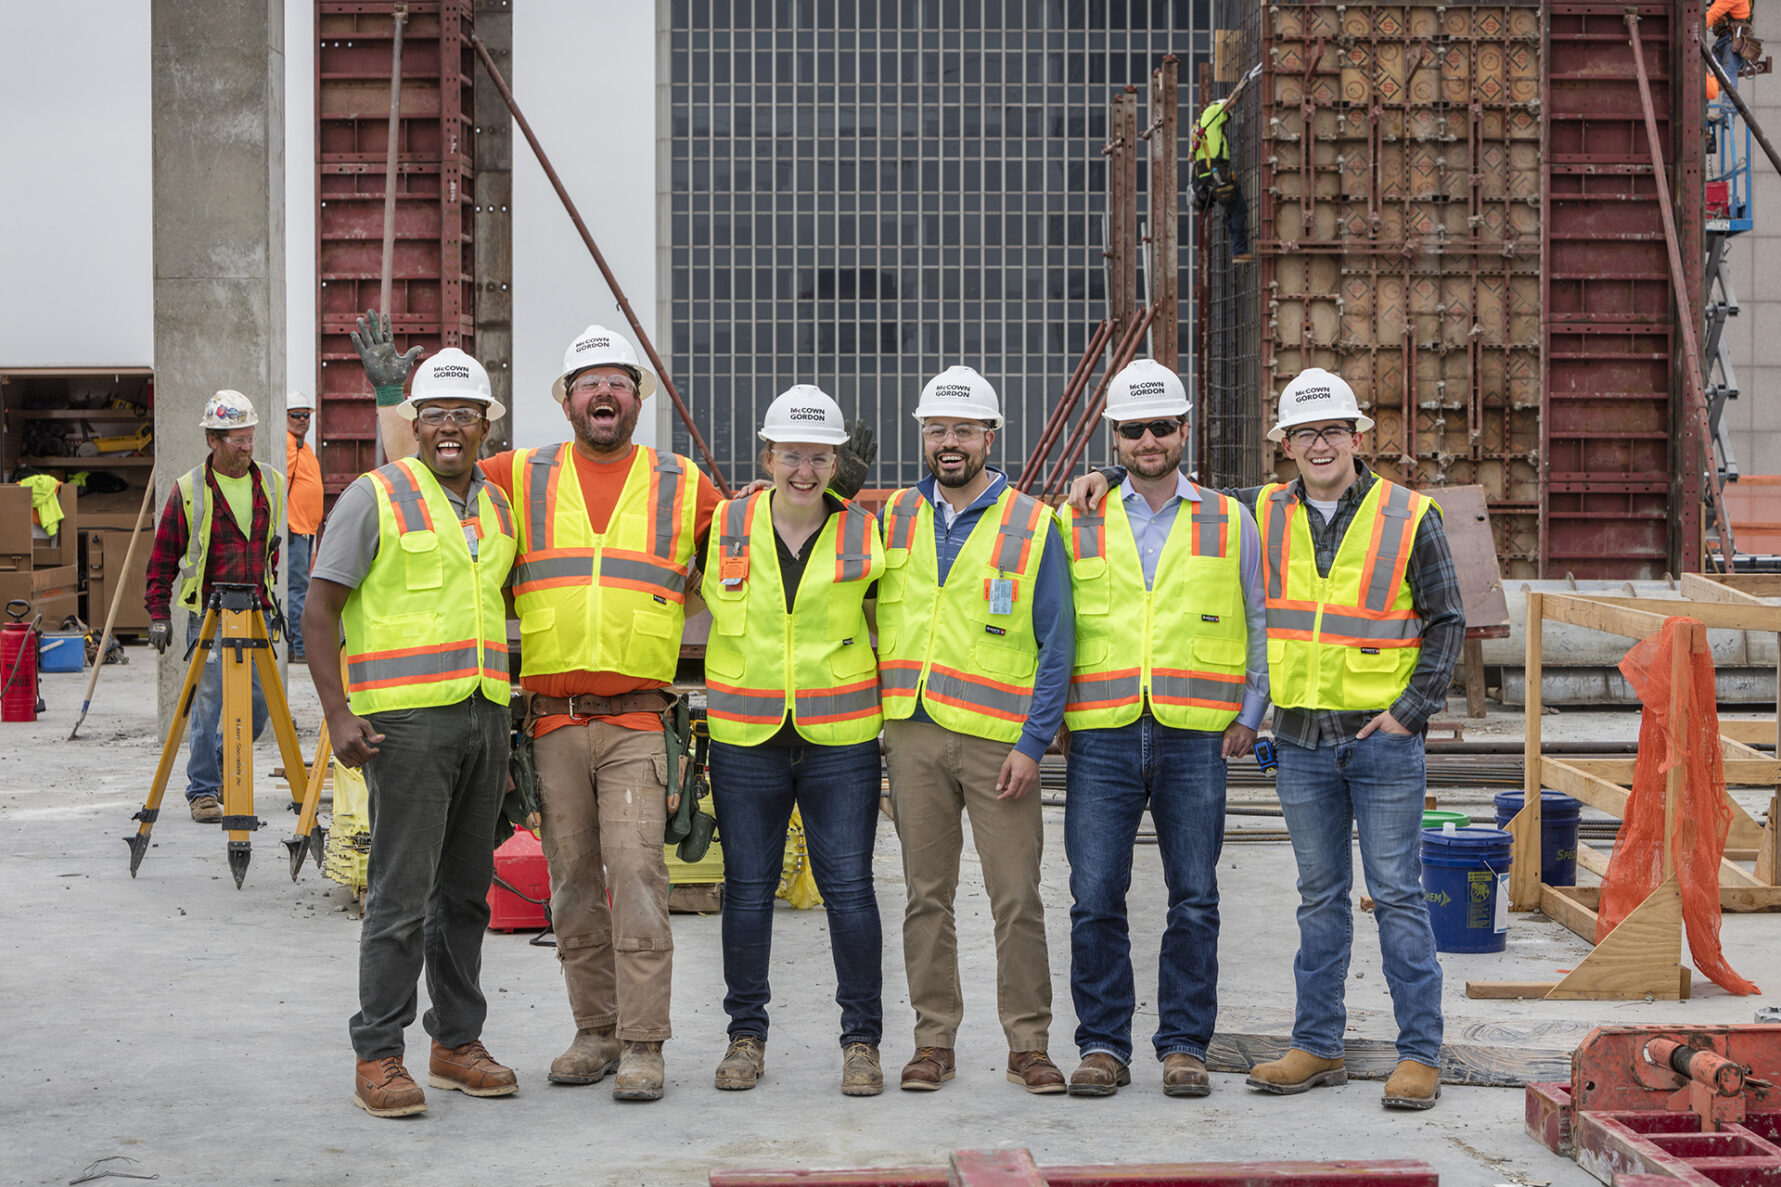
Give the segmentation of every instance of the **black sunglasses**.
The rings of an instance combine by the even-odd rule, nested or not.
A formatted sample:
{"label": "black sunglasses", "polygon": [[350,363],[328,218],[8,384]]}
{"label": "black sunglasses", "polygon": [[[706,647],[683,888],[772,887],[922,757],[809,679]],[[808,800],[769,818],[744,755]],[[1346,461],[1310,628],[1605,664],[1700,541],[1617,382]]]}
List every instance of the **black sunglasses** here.
{"label": "black sunglasses", "polygon": [[310,418],[312,414],[309,410],[292,410],[287,412],[287,416],[306,419]]}
{"label": "black sunglasses", "polygon": [[1128,441],[1139,441],[1147,430],[1159,440],[1178,432],[1183,424],[1179,419],[1160,419],[1151,421],[1120,424],[1115,428],[1119,435]]}

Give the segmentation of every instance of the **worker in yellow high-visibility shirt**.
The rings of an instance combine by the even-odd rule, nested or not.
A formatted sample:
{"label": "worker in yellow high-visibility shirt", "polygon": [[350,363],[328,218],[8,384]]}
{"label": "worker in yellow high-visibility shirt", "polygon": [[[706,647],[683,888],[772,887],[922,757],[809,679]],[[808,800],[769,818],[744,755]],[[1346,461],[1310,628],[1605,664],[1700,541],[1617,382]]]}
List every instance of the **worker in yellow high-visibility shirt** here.
{"label": "worker in yellow high-visibility shirt", "polygon": [[837,403],[814,385],[796,385],[771,402],[760,431],[770,489],[719,504],[705,561],[703,591],[712,619],[706,658],[713,800],[725,853],[722,940],[729,1044],[714,1074],[717,1089],[752,1089],[765,1069],[772,918],[791,812],[800,811],[814,875],[827,915],[841,1017],[842,1094],[877,1095],[884,1089],[878,1049],[882,1033],[882,936],[872,870],[882,780],[878,736],[882,725],[877,666],[870,639],[871,597],[885,563],[876,518],[847,499],[858,485],[837,489],[841,447],[850,439]]}

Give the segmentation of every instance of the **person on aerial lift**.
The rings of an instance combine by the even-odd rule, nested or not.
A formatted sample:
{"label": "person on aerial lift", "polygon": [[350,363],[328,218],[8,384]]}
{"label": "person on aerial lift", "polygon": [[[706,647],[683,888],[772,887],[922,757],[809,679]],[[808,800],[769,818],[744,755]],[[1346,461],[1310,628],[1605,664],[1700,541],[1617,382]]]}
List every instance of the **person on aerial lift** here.
{"label": "person on aerial lift", "polygon": [[[1755,62],[1761,58],[1762,42],[1754,36],[1751,24],[1752,12],[1751,0],[1713,0],[1705,15],[1705,26],[1713,38],[1712,55],[1734,87],[1739,86],[1740,70],[1746,61]],[[1707,98],[1710,103],[1718,98],[1719,84],[1712,72],[1708,71],[1706,81]]]}

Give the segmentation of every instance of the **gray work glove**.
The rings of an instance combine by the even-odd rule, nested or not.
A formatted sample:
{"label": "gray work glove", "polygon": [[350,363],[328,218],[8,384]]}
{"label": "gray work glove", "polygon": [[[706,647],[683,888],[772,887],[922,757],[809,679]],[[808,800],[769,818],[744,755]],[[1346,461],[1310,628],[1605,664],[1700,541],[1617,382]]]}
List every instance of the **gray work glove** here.
{"label": "gray work glove", "polygon": [[845,499],[852,499],[864,485],[872,463],[877,455],[875,429],[864,421],[856,419],[848,424],[849,438],[837,448],[837,471],[833,486],[836,493]]}
{"label": "gray work glove", "polygon": [[170,620],[164,619],[152,621],[148,635],[148,643],[159,653],[164,654],[170,642],[171,636],[171,629]]}
{"label": "gray work glove", "polygon": [[359,354],[366,375],[374,387],[402,386],[423,349],[417,345],[402,354],[397,354],[388,316],[380,316],[376,310],[367,310],[365,316],[356,319],[356,330],[349,336]]}

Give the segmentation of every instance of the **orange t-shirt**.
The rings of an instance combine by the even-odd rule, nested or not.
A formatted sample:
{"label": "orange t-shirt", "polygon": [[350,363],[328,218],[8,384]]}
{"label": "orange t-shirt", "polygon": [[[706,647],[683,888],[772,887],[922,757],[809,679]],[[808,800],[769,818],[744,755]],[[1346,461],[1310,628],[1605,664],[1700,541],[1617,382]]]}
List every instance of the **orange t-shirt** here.
{"label": "orange t-shirt", "polygon": [[[523,677],[520,686],[536,694],[562,698],[581,694],[608,697],[666,687],[666,682],[642,679],[615,672],[582,669]],[[606,530],[633,464],[633,454],[613,463],[590,460],[571,446],[568,453],[573,457],[592,531],[598,534]],[[703,544],[721,496],[704,472],[695,470],[698,476],[695,526],[696,538],[695,562],[703,553]],[[485,478],[511,497],[513,492],[513,451],[507,451],[480,462]],[[656,713],[632,712],[601,718],[622,728],[659,732],[663,726]],[[532,734],[537,738],[576,721],[565,713],[538,718]],[[516,508],[516,515],[524,515],[523,509]]]}

